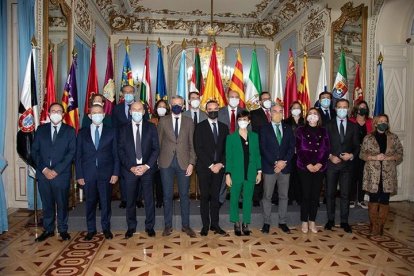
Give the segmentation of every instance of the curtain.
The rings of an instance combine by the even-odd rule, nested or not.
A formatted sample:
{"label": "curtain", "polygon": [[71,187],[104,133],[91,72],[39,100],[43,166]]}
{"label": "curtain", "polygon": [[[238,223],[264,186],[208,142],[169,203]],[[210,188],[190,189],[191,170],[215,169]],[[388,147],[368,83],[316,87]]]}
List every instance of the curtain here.
{"label": "curtain", "polygon": [[7,104],[6,106],[7,96],[7,29],[7,1],[0,1],[0,37],[2,38],[0,41],[0,56],[4,58],[0,58],[0,234],[8,230],[7,206],[6,201],[5,192],[3,182],[2,174],[4,170],[7,165],[7,161],[4,158],[4,153],[6,125],[6,112]]}
{"label": "curtain", "polygon": [[91,50],[90,46],[77,36],[76,35],[75,42],[75,47],[78,54],[77,61],[77,66],[76,75],[78,90],[78,105],[80,117],[80,122],[82,122],[84,113],[84,108],[86,93],[90,61]]}

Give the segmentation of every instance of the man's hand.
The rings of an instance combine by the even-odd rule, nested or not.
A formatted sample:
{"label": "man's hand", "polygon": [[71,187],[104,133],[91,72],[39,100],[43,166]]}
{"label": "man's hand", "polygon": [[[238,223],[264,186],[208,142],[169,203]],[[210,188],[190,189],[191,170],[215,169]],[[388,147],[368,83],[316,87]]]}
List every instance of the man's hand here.
{"label": "man's hand", "polygon": [[145,165],[140,165],[136,167],[137,169],[137,174],[135,175],[139,176],[142,176],[149,168]]}
{"label": "man's hand", "polygon": [[191,164],[189,164],[186,170],[186,176],[191,176],[191,175],[193,171],[193,165]]}
{"label": "man's hand", "polygon": [[43,171],[43,173],[48,180],[52,180],[53,179],[58,175],[55,171],[48,168],[45,168]]}
{"label": "man's hand", "polygon": [[112,175],[110,180],[110,184],[114,185],[114,183],[115,185],[118,180],[118,176]]}
{"label": "man's hand", "polygon": [[222,163],[217,163],[211,166],[211,171],[216,174],[219,173],[220,170],[224,167]]}
{"label": "man's hand", "polygon": [[347,161],[353,158],[353,154],[351,153],[342,153],[340,156],[341,159],[345,161]]}
{"label": "man's hand", "polygon": [[85,182],[83,178],[79,179],[77,179],[77,183],[82,186],[86,185],[85,184]]}
{"label": "man's hand", "polygon": [[228,174],[227,173],[225,181],[227,186],[230,187],[232,186],[232,180],[230,175]]}
{"label": "man's hand", "polygon": [[337,164],[341,162],[341,159],[334,155],[331,155],[329,158],[332,163]]}

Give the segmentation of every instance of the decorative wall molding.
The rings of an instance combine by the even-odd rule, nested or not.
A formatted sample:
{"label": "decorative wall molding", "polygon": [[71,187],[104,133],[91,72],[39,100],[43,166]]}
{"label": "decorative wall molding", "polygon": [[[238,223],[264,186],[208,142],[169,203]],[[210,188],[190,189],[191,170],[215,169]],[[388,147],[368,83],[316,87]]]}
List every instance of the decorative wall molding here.
{"label": "decorative wall molding", "polygon": [[75,0],[74,3],[73,13],[74,17],[74,22],[77,29],[80,30],[87,39],[86,40],[87,42],[91,43],[93,35],[94,35],[94,24],[91,16],[91,12],[89,11],[88,6],[87,0]]}

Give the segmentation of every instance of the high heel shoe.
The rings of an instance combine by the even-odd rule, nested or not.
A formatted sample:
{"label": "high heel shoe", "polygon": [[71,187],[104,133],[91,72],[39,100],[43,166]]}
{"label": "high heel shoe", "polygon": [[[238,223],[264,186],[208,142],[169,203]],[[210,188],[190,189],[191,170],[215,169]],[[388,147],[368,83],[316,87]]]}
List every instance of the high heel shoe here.
{"label": "high heel shoe", "polygon": [[249,236],[251,232],[248,227],[248,224],[244,223],[242,225],[242,231],[244,235]]}
{"label": "high heel shoe", "polygon": [[301,228],[302,232],[306,234],[307,232],[308,234],[308,228],[309,230],[308,226],[308,222],[302,222],[302,227]]}
{"label": "high heel shoe", "polygon": [[315,233],[319,233],[318,232],[316,225],[314,221],[309,221],[309,229],[312,231],[310,232],[317,234]]}
{"label": "high heel shoe", "polygon": [[234,231],[236,236],[241,236],[240,223],[238,222],[234,224]]}

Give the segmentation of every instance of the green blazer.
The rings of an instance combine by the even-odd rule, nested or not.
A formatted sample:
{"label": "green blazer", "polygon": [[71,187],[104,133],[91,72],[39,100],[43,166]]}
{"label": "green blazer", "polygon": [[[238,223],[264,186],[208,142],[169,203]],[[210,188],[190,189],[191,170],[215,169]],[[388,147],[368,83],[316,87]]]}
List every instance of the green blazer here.
{"label": "green blazer", "polygon": [[[242,145],[240,136],[237,130],[232,134],[227,136],[226,145],[226,164],[225,168],[226,172],[231,174],[232,181],[235,183],[240,183],[244,181],[244,158]],[[261,158],[259,146],[259,141],[257,133],[248,130],[249,154],[249,163],[248,167],[247,180],[250,182],[256,182],[257,171],[261,169]]]}

